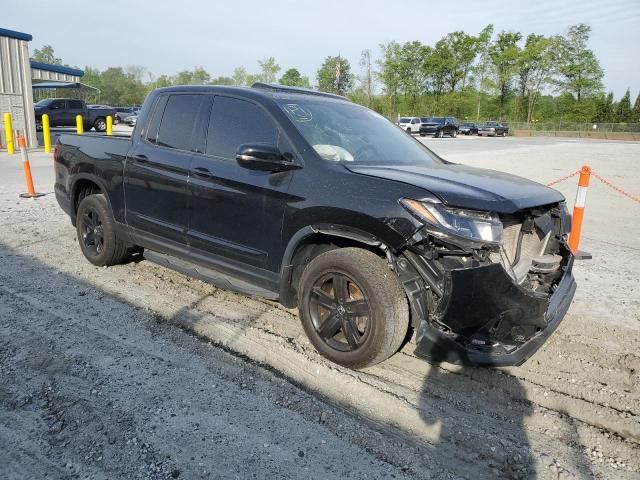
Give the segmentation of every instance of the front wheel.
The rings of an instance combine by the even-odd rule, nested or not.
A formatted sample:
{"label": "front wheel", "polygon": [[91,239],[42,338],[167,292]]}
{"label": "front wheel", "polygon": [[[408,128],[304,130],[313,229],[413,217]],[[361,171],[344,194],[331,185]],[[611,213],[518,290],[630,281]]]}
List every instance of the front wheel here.
{"label": "front wheel", "polygon": [[128,254],[128,245],[117,234],[114,220],[105,196],[101,194],[92,194],[83,198],[78,206],[76,226],[78,239],[83,255],[93,264],[99,266],[109,266],[121,263],[125,260]]}
{"label": "front wheel", "polygon": [[453,138],[456,138],[457,136],[457,131],[455,130],[453,130],[451,134],[452,139]]}
{"label": "front wheel", "polygon": [[298,290],[298,307],[303,326],[308,337],[318,352],[333,362],[352,369],[359,369],[379,363],[394,354],[400,347],[406,335],[409,322],[408,304],[402,287],[397,277],[384,259],[367,250],[356,248],[340,248],[320,254],[307,265],[301,277]]}

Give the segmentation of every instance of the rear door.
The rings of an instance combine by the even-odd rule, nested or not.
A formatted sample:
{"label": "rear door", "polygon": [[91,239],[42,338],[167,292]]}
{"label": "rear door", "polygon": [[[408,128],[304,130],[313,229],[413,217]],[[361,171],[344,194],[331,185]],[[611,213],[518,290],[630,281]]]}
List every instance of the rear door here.
{"label": "rear door", "polygon": [[244,99],[224,96],[215,96],[207,130],[206,154],[194,155],[189,186],[191,197],[188,234],[192,255],[203,261],[242,270],[242,265],[254,267],[250,271],[259,275],[254,268],[272,270],[275,266],[270,254],[279,248],[284,211],[288,200],[288,185],[294,172],[271,173],[245,169],[236,162],[236,151],[242,143],[261,143],[278,146],[283,153],[293,156],[293,150],[276,123],[266,111],[259,105]]}
{"label": "rear door", "polygon": [[187,225],[188,207],[187,185],[189,168],[194,152],[202,152],[204,148],[204,134],[201,117],[212,97],[200,94],[175,94],[161,95],[155,102],[144,137],[136,142],[126,162],[125,179],[126,220],[141,244],[159,250],[186,256],[188,252],[185,233]]}

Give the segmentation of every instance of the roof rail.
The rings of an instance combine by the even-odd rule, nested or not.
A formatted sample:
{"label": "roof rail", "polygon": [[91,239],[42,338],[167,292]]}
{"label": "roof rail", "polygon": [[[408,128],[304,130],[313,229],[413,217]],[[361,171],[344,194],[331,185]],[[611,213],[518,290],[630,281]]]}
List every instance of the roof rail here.
{"label": "roof rail", "polygon": [[338,99],[349,101],[346,97],[330,93],[314,90],[309,88],[288,86],[272,83],[255,82],[251,88],[259,89],[274,92],[303,94]]}

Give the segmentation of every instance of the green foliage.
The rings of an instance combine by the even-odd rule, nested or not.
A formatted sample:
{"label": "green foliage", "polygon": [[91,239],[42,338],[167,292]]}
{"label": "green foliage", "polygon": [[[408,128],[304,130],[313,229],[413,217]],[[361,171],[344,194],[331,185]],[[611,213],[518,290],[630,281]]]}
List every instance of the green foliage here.
{"label": "green foliage", "polygon": [[618,103],[615,110],[615,122],[629,122],[633,121],[630,98],[630,91],[628,88],[626,92],[623,96]]}
{"label": "green foliage", "polygon": [[31,58],[35,61],[52,65],[58,65],[62,66],[63,64],[62,60],[55,56],[54,50],[51,45],[45,45],[40,49],[35,49]]}
{"label": "green foliage", "polygon": [[[345,58],[337,56],[327,56],[317,73],[318,90],[344,95],[351,90],[353,82],[350,64]],[[336,66],[339,62],[340,66],[340,71],[339,84],[336,80]]]}
{"label": "green foliage", "polygon": [[261,69],[261,72],[255,80],[267,83],[275,83],[277,75],[281,68],[276,62],[274,57],[269,57],[262,60],[258,61],[258,63]]}
{"label": "green foliage", "polygon": [[640,92],[639,92],[634,103],[633,109],[632,110],[633,122],[640,122]]}
{"label": "green foliage", "polygon": [[290,68],[279,78],[279,83],[283,85],[310,88],[309,79],[301,74],[296,68]]}
{"label": "green foliage", "polygon": [[562,37],[559,43],[560,50],[559,69],[560,74],[557,83],[563,93],[571,93],[578,102],[591,95],[600,93],[603,89],[602,81],[604,73],[595,54],[587,48],[587,44],[591,28],[584,24],[578,24],[569,28],[566,36]]}

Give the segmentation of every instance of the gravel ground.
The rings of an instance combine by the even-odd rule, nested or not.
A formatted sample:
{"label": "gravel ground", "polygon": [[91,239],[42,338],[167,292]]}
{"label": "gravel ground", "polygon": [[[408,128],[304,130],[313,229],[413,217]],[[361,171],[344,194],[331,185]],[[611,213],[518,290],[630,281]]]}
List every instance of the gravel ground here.
{"label": "gravel ground", "polygon": [[[536,356],[520,368],[476,369],[445,364],[433,365],[414,358],[412,343],[387,362],[363,372],[350,372],[319,358],[306,339],[295,312],[266,301],[226,292],[142,260],[113,268],[96,268],[84,260],[76,242],[74,230],[50,194],[35,201],[16,198],[23,189],[19,158],[0,155],[0,478],[243,478],[640,478],[640,330],[638,281],[640,241],[640,206],[594,180],[589,192],[583,248],[595,257],[576,266],[579,289],[565,322]],[[494,138],[423,139],[448,160],[514,172],[546,183],[589,163],[603,176],[637,196],[640,183],[640,149],[637,143],[539,139]],[[44,192],[52,191],[51,157],[35,153],[32,166],[37,187]],[[572,202],[576,177],[557,186]]]}

